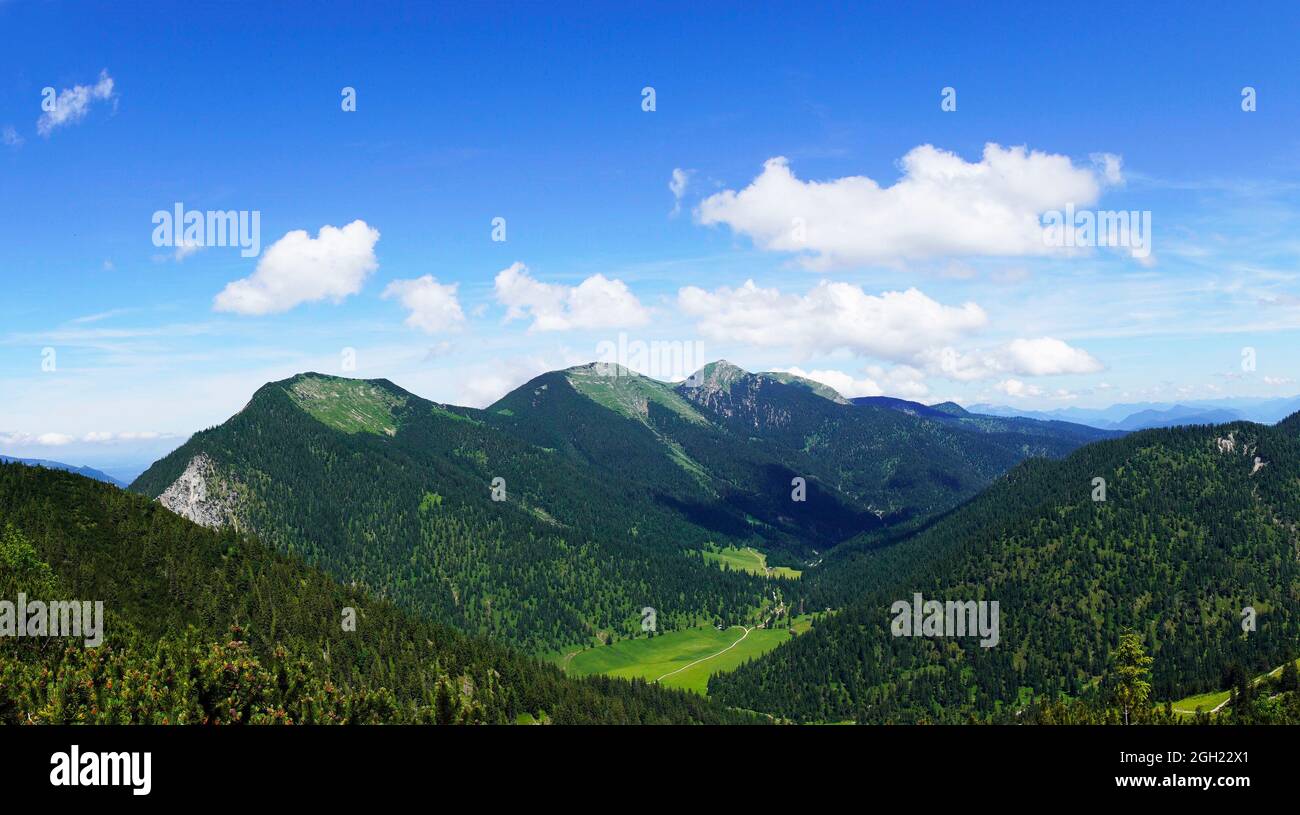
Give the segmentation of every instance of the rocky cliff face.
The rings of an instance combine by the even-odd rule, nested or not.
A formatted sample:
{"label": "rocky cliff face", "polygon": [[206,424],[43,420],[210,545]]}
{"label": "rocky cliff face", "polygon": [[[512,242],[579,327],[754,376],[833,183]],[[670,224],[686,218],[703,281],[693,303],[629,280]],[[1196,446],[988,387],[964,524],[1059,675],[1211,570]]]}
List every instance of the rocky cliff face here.
{"label": "rocky cliff face", "polygon": [[767,401],[762,392],[766,386],[784,387],[783,383],[750,373],[724,360],[709,364],[677,386],[677,392],[690,402],[728,420],[734,421],[755,431],[770,427],[784,427],[790,423],[790,411],[785,405]]}
{"label": "rocky cliff face", "polygon": [[238,496],[232,482],[221,474],[216,464],[206,454],[200,453],[191,460],[182,474],[158,498],[159,502],[171,511],[205,527],[216,528],[237,523]]}

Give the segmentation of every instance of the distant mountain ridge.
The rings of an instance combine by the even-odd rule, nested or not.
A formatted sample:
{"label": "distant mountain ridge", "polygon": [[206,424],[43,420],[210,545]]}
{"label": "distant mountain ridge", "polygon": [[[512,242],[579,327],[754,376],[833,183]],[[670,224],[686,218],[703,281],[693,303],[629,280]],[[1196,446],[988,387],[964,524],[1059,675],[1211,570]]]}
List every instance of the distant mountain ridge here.
{"label": "distant mountain ridge", "polygon": [[1004,405],[974,404],[969,406],[969,411],[991,415],[1069,421],[1103,429],[1129,431],[1160,427],[1200,424],[1214,424],[1235,421],[1248,421],[1273,425],[1300,410],[1300,396],[1275,398],[1236,398],[1213,400],[1196,400],[1173,403],[1139,403],[1119,404],[1097,409],[1069,407],[1046,411],[1024,410]]}
{"label": "distant mountain ridge", "polygon": [[29,466],[38,466],[48,469],[61,470],[84,476],[125,489],[127,484],[101,471],[85,466],[75,466],[55,461],[40,459],[31,459],[17,458],[0,455],[0,463],[17,463]]}

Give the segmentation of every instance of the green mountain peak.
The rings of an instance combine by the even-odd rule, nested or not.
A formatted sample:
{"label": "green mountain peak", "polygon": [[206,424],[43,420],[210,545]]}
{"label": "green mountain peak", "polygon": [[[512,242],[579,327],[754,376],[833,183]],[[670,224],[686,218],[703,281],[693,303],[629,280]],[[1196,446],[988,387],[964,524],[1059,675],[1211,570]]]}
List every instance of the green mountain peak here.
{"label": "green mountain peak", "polygon": [[682,387],[710,390],[723,390],[728,388],[735,382],[750,376],[749,372],[725,360],[721,359],[704,366],[681,383]]}
{"label": "green mountain peak", "polygon": [[642,375],[615,363],[594,362],[566,369],[562,373],[576,391],[622,415],[641,421],[648,417],[650,403],[655,403],[690,421],[703,423],[707,420],[667,383]]}
{"label": "green mountain peak", "polygon": [[366,433],[394,435],[399,425],[397,414],[414,396],[385,380],[370,380],[352,379],[308,372],[274,384],[282,388],[299,407],[324,424],[347,433]]}

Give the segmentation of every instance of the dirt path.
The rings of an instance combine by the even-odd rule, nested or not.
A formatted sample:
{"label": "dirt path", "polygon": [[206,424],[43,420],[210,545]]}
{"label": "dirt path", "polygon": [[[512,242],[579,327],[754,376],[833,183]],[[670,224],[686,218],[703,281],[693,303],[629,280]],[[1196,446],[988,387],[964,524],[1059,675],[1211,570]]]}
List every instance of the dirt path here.
{"label": "dirt path", "polygon": [[696,660],[671,672],[665,674],[654,680],[656,683],[668,677],[685,670],[695,665],[718,656],[732,649],[746,638],[753,628],[742,626],[744,633],[740,638],[727,647],[715,653]]}

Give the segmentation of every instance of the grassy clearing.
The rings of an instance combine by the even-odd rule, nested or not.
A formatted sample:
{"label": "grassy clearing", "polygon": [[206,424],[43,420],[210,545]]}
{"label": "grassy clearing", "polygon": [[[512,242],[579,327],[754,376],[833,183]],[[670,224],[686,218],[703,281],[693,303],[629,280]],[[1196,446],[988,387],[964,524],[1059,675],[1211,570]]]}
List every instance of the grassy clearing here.
{"label": "grassy clearing", "polygon": [[[582,676],[598,673],[627,678],[639,677],[651,681],[659,680],[663,686],[688,689],[703,695],[707,693],[707,680],[713,674],[733,670],[745,661],[764,654],[794,636],[788,629],[751,629],[747,635],[742,627],[734,626],[728,629],[698,628],[668,632],[652,638],[637,638],[578,652],[567,659],[555,659],[572,676]],[[807,618],[795,618],[795,629],[807,629]]]}
{"label": "grassy clearing", "polygon": [[802,575],[800,571],[785,566],[767,567],[765,554],[749,547],[743,549],[729,546],[718,550],[702,552],[703,557],[709,561],[727,565],[730,569],[743,571],[762,576],[796,579]]}
{"label": "grassy clearing", "polygon": [[318,376],[309,376],[296,379],[287,390],[297,404],[316,419],[329,426],[350,434],[363,432],[368,433],[394,435],[398,426],[393,412],[406,401],[388,390],[363,380]]}
{"label": "grassy clearing", "polygon": [[[1172,706],[1174,713],[1186,716],[1194,716],[1199,709],[1209,712],[1230,698],[1232,691],[1226,690],[1203,693],[1187,697],[1173,702]],[[1267,677],[1276,677],[1281,673],[1283,665],[1253,679],[1253,683],[1257,684]],[[1297,660],[1297,667],[1300,668],[1300,660]]]}
{"label": "grassy clearing", "polygon": [[618,365],[608,364],[596,364],[567,369],[565,375],[574,388],[598,403],[627,417],[643,422],[648,414],[648,406],[652,401],[691,422],[703,424],[707,421],[698,410],[675,391],[671,385],[635,373]]}

